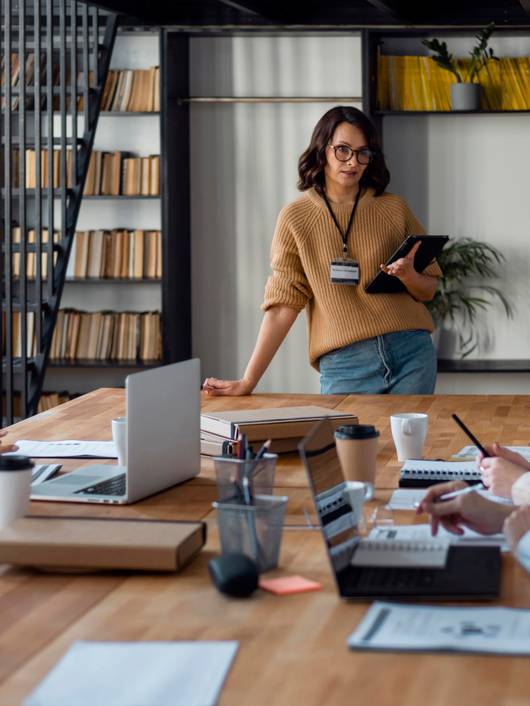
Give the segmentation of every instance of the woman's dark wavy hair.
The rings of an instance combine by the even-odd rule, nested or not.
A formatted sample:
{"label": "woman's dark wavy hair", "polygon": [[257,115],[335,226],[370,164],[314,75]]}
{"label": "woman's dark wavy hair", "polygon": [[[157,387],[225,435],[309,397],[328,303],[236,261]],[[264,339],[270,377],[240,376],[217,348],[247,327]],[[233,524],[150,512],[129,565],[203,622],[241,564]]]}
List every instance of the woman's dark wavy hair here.
{"label": "woman's dark wavy hair", "polygon": [[325,113],[314,128],[309,147],[304,152],[299,159],[298,168],[299,174],[298,189],[302,191],[315,187],[318,191],[322,191],[324,186],[324,170],[326,163],[326,150],[331,141],[337,126],[341,123],[346,122],[356,127],[362,131],[366,139],[368,147],[374,151],[374,157],[366,169],[361,180],[361,186],[374,188],[377,196],[383,193],[390,180],[390,174],[385,162],[376,128],[368,117],[361,111],[353,107],[343,106],[338,106]]}

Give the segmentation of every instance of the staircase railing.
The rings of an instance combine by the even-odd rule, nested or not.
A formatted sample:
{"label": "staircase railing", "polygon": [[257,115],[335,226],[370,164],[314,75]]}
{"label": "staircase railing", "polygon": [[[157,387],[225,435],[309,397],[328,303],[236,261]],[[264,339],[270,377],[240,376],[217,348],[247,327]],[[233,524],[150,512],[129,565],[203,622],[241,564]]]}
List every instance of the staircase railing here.
{"label": "staircase railing", "polygon": [[41,393],[85,182],[118,23],[117,16],[107,14],[76,0],[0,0],[1,108],[0,131],[2,142],[0,173],[2,188],[0,219],[0,259],[2,314],[0,318],[0,349],[2,356],[2,372],[0,379],[3,424],[35,414]]}

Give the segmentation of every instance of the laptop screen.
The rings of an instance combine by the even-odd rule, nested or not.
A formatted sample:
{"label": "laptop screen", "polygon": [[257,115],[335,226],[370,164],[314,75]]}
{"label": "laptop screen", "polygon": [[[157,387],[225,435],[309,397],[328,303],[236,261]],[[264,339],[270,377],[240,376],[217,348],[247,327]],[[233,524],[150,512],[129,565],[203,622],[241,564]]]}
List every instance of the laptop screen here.
{"label": "laptop screen", "polygon": [[329,421],[323,419],[312,430],[300,443],[298,448],[306,470],[329,559],[340,591],[342,581],[349,569],[353,552],[360,538],[354,522],[354,516],[348,495],[336,449],[333,428]]}

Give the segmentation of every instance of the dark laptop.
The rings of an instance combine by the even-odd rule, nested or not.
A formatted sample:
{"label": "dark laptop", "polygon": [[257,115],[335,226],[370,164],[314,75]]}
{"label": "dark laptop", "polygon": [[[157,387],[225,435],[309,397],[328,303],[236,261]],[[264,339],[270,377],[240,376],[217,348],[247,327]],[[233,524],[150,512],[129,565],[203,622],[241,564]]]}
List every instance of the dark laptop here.
{"label": "dark laptop", "polygon": [[494,599],[499,595],[501,568],[500,548],[496,547],[478,547],[450,545],[445,568],[403,568],[352,566],[352,559],[361,538],[351,520],[353,514],[344,491],[344,482],[336,450],[333,429],[329,421],[323,420],[317,424],[298,446],[300,454],[305,466],[327,552],[340,596],[346,599],[389,598],[420,598],[445,600]]}

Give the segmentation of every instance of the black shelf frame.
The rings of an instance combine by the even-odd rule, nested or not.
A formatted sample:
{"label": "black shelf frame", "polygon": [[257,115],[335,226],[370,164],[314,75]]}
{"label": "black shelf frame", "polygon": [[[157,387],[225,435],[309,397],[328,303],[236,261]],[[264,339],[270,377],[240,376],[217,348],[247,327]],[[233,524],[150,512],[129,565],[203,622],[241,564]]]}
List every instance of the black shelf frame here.
{"label": "black shelf frame", "polygon": [[189,71],[190,63],[190,43],[188,34],[164,30],[160,32],[161,127],[161,159],[162,251],[162,354],[165,363],[179,362],[192,356],[191,298],[191,225],[190,202],[191,198],[190,179],[190,118],[189,103],[181,99],[190,97]]}
{"label": "black shelf frame", "polygon": [[530,373],[530,360],[524,359],[499,359],[495,360],[479,359],[438,359],[438,373],[508,373],[512,374],[521,373]]}

